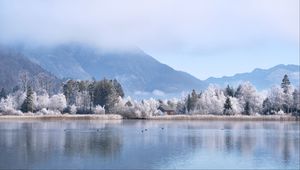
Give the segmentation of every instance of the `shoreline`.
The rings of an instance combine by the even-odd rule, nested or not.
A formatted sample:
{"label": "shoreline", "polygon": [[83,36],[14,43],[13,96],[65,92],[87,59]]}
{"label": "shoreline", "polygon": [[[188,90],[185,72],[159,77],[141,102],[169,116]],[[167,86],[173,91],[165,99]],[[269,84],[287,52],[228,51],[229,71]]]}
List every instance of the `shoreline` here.
{"label": "shoreline", "polygon": [[140,119],[125,119],[120,115],[115,114],[97,115],[75,115],[66,114],[62,115],[0,115],[0,120],[168,120],[172,121],[185,120],[191,121],[195,120],[202,121],[300,121],[300,117],[293,116],[289,115],[267,115],[253,116],[239,115],[233,116],[211,115],[171,115],[157,116],[153,116],[148,118]]}
{"label": "shoreline", "polygon": [[123,117],[120,115],[113,114],[101,115],[75,115],[65,114],[63,115],[0,115],[0,120],[123,120]]}

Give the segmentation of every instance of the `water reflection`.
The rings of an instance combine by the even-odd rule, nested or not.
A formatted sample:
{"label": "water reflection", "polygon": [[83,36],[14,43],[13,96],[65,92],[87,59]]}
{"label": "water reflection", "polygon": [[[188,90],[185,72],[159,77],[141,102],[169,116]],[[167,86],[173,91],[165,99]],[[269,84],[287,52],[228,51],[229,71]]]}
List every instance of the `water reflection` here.
{"label": "water reflection", "polygon": [[89,168],[130,168],[172,168],[250,168],[299,168],[299,145],[300,141],[299,132],[300,126],[298,122],[233,122],[177,121],[139,121],[128,120],[124,121],[47,121],[0,121],[0,169],[33,168]]}

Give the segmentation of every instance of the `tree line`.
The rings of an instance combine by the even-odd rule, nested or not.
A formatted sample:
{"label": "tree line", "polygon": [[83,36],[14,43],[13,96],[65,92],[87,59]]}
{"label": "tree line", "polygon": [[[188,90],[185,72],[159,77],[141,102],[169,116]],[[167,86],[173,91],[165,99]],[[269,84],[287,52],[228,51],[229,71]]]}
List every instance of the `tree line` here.
{"label": "tree line", "polygon": [[179,109],[181,113],[200,114],[215,114],[232,115],[239,114],[250,115],[261,114],[265,115],[284,114],[288,114],[292,113],[298,115],[300,114],[299,88],[292,86],[287,75],[285,74],[279,87],[275,86],[270,89],[266,95],[259,93],[256,89],[251,83],[247,82],[240,84],[236,89],[228,85],[224,90],[213,86],[208,87],[206,90],[197,94],[194,89],[191,94],[188,94],[185,104],[180,107],[184,108]]}
{"label": "tree line", "polygon": [[300,115],[299,89],[296,88],[291,84],[287,75],[285,75],[282,80],[281,84],[272,88],[266,93],[258,92],[254,86],[248,82],[242,83],[236,88],[229,86],[223,89],[213,85],[211,85],[205,90],[198,93],[194,90],[185,97],[180,99],[175,98],[167,100],[160,100],[152,99],[137,101],[125,96],[124,92],[120,83],[116,80],[103,79],[99,81],[93,80],[79,81],[81,80],[67,80],[62,84],[57,93],[49,92],[46,87],[36,86],[34,88],[23,79],[20,79],[20,88],[12,92],[8,93],[2,88],[0,92],[0,113],[5,114],[62,114],[66,113],[73,114],[104,114],[111,113],[120,114],[125,117],[130,118],[145,118],[153,116],[166,114],[161,111],[159,106],[165,105],[174,110],[175,114],[203,114],[226,115],[256,115],[260,114],[263,115],[286,114]]}

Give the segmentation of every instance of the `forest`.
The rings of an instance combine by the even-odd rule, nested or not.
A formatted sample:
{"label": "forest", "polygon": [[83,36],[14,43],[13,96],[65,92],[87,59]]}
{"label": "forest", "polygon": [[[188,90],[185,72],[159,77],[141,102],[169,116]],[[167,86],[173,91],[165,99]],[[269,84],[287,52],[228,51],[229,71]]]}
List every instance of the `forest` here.
{"label": "forest", "polygon": [[48,115],[71,114],[119,114],[125,118],[148,118],[154,116],[160,116],[168,114],[160,109],[162,105],[173,111],[173,114],[192,115],[267,115],[291,115],[300,116],[299,88],[292,85],[287,75],[283,77],[282,82],[267,91],[260,92],[249,82],[242,83],[235,88],[229,85],[225,88],[221,88],[215,85],[211,85],[205,90],[198,92],[194,90],[181,98],[176,98],[165,100],[154,99],[152,98],[139,101],[133,99],[129,96],[125,96],[124,92],[120,83],[115,78],[114,80],[104,79],[99,81],[95,80],[65,80],[59,87],[44,75],[31,76],[25,72],[19,74],[19,85],[14,87],[12,91],[8,91],[2,87],[0,94],[0,115]]}

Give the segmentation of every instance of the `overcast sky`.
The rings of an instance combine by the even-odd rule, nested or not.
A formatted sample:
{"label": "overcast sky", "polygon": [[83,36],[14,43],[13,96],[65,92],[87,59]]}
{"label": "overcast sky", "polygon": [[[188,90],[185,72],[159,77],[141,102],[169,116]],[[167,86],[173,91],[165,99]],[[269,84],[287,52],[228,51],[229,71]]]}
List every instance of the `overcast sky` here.
{"label": "overcast sky", "polygon": [[250,71],[255,68],[267,68],[279,64],[299,64],[299,0],[146,0],[42,0],[0,0],[0,42],[24,41],[39,43],[58,43],[70,41],[81,41],[103,46],[137,46],[160,61],[171,66],[176,69],[188,72],[201,79],[205,79],[211,76],[233,75],[234,73]]}

